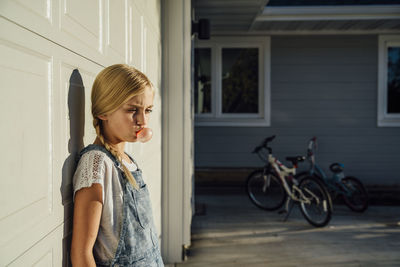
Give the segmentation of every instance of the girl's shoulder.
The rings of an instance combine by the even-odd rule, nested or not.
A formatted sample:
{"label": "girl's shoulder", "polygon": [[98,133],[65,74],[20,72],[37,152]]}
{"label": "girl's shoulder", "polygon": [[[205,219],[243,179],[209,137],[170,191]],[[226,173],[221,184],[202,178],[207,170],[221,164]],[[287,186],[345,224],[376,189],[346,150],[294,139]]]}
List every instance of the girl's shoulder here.
{"label": "girl's shoulder", "polygon": [[100,167],[105,164],[108,165],[113,164],[113,160],[108,156],[107,152],[106,152],[101,149],[87,149],[89,146],[83,149],[80,153],[78,158],[79,160],[78,165],[82,165],[82,164],[87,166]]}
{"label": "girl's shoulder", "polygon": [[[74,192],[75,197],[75,192],[79,190],[84,187],[90,187],[94,183],[98,183],[102,185],[102,187],[109,182],[106,181],[111,180],[114,172],[115,165],[113,161],[107,154],[107,152],[90,145],[82,150],[79,156],[79,160],[72,180],[73,184]],[[104,194],[103,197],[104,200]]]}
{"label": "girl's shoulder", "polygon": [[86,152],[80,154],[79,159],[79,164],[77,165],[85,164],[92,165],[100,165],[108,163],[111,163],[112,165],[112,160],[109,158],[105,152],[98,150],[91,150],[89,151],[84,151]]}
{"label": "girl's shoulder", "polygon": [[83,149],[79,154],[78,161],[74,177],[74,180],[82,178],[87,180],[93,177],[103,177],[107,173],[112,173],[112,170],[116,168],[114,160],[110,156],[108,151],[104,148],[98,145],[89,145]]}
{"label": "girl's shoulder", "polygon": [[[102,155],[103,157],[106,156],[110,157],[110,155],[111,153],[102,146],[95,144],[90,144],[82,149],[79,154],[79,159],[86,155],[86,157],[96,155]],[[112,155],[111,156],[112,158]],[[110,159],[111,161],[111,158]]]}

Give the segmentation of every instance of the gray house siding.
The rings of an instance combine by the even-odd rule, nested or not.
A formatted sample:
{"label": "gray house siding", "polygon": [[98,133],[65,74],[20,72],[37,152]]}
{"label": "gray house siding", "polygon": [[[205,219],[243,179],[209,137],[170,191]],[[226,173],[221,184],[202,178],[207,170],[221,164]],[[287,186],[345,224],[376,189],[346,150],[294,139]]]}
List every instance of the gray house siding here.
{"label": "gray house siding", "polygon": [[338,161],[345,165],[346,174],[357,176],[369,185],[380,184],[400,184],[400,127],[377,127],[377,74],[378,36],[328,36],[272,36],[271,41],[271,127],[195,127],[195,160],[196,168],[254,167],[263,165],[256,155],[251,154],[252,149],[266,137],[273,134],[278,135],[272,144],[275,153],[284,163],[284,157],[298,154],[305,155],[308,140],[313,136],[318,136],[317,162],[327,170],[330,163]]}

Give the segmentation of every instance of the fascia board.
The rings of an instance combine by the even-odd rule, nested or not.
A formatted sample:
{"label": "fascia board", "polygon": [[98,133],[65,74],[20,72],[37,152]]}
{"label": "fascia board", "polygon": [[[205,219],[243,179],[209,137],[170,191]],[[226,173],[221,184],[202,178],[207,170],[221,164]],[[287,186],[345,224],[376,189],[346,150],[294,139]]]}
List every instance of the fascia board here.
{"label": "fascia board", "polygon": [[306,7],[302,6],[292,7],[265,7],[261,15],[256,17],[256,21],[302,21],[325,20],[359,20],[382,19],[400,19],[400,5],[384,5],[362,6],[352,5],[350,6],[310,6]]}

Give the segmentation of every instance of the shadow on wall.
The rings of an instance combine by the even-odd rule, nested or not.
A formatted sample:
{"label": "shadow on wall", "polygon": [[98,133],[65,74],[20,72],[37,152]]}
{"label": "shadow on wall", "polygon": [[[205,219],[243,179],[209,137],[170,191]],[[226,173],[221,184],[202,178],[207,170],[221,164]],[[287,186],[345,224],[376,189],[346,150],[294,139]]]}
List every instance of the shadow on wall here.
{"label": "shadow on wall", "polygon": [[72,183],[72,178],[75,171],[80,150],[85,146],[83,142],[85,117],[84,113],[85,107],[85,93],[82,78],[78,70],[76,68],[72,73],[69,81],[68,100],[68,104],[70,128],[70,135],[68,143],[68,151],[69,155],[64,162],[62,169],[62,182],[60,190],[62,195],[62,204],[64,207],[64,229],[62,245],[63,251],[63,267],[71,266],[70,257],[70,249],[72,233],[73,202],[72,197],[73,192]]}

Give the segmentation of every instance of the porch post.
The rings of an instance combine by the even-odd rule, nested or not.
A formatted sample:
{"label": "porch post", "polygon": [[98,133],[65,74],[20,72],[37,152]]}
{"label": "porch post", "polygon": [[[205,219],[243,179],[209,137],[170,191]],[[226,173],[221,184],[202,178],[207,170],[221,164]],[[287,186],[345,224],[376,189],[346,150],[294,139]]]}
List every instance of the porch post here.
{"label": "porch post", "polygon": [[162,96],[163,114],[162,118],[163,136],[163,145],[162,164],[163,168],[162,203],[162,252],[163,258],[166,263],[182,262],[183,258],[184,247],[190,245],[190,229],[192,214],[191,204],[193,171],[193,157],[192,153],[193,135],[193,120],[191,102],[191,83],[190,79],[191,61],[191,1],[183,0],[162,1],[162,25],[163,69]]}

